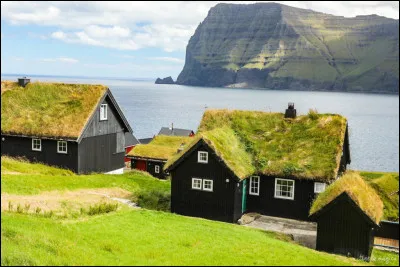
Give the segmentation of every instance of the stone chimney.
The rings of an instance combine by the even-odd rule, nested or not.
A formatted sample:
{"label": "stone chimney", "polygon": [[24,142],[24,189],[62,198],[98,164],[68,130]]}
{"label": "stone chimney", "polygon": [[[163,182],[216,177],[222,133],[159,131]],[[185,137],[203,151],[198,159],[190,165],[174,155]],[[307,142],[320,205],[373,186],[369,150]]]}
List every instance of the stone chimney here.
{"label": "stone chimney", "polygon": [[174,128],[173,126],[173,123],[171,123],[171,128],[172,132]]}
{"label": "stone chimney", "polygon": [[24,87],[30,82],[30,79],[25,77],[21,77],[23,78],[18,78],[18,82],[19,86]]}
{"label": "stone chimney", "polygon": [[288,118],[296,118],[296,109],[294,107],[294,103],[290,102],[288,103],[288,107],[285,112],[285,116],[283,117]]}

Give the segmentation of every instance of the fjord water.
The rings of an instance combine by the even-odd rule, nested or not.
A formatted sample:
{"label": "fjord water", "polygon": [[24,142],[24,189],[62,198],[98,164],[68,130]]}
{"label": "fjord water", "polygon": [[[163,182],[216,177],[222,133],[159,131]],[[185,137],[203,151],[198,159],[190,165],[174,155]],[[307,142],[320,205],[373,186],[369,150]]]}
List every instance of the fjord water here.
{"label": "fjord water", "polygon": [[[188,128],[196,131],[202,116],[206,108],[219,108],[257,110],[276,112],[284,112],[287,107],[288,102],[294,102],[298,115],[306,114],[310,108],[316,109],[320,113],[336,113],[347,117],[349,125],[351,163],[349,168],[359,170],[384,171],[399,171],[399,95],[394,95],[301,91],[283,91],[252,89],[237,89],[202,87],[195,87],[176,85],[155,85],[154,81],[98,78],[78,78],[47,76],[30,77],[32,81],[52,81],[72,83],[89,83],[103,84],[109,87],[129,122],[137,138],[143,138],[155,136],[162,126],[170,126],[172,122],[176,128]],[[2,75],[1,80],[16,80],[18,76],[10,75]]]}

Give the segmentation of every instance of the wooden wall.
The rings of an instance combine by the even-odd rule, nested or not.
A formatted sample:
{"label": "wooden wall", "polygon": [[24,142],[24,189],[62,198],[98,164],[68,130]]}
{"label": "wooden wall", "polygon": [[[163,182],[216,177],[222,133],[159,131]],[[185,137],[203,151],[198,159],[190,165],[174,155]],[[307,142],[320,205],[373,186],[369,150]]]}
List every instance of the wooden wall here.
{"label": "wooden wall", "polygon": [[342,195],[336,199],[335,203],[320,215],[317,220],[317,240],[316,249],[321,251],[355,257],[358,258],[362,257],[366,259],[370,257],[373,246],[373,233],[374,229],[362,213],[358,207],[348,200],[346,195]]}
{"label": "wooden wall", "polygon": [[107,96],[101,104],[107,104],[107,120],[100,121],[100,105],[96,108],[94,116],[91,119],[85,130],[82,135],[82,138],[108,134],[115,133],[123,131],[123,124],[119,116],[110,99]]}
{"label": "wooden wall", "polygon": [[[236,189],[242,185],[233,177],[231,172],[222,165],[215,156],[213,151],[201,141],[201,145],[198,147],[183,160],[177,168],[171,171],[171,212],[177,213],[183,215],[198,217],[228,222],[236,222],[238,214],[242,212],[236,210],[240,205],[235,203]],[[192,188],[192,178],[204,178],[213,180],[213,192],[201,191]],[[208,151],[208,164],[197,163],[198,151]],[[229,182],[225,181],[229,178]]]}
{"label": "wooden wall", "polygon": [[[249,194],[249,189],[247,192],[247,212],[257,212],[264,215],[288,218],[309,221],[309,212],[313,199],[317,196],[314,192],[314,181],[307,180],[291,179],[295,181],[294,200],[274,198],[275,190],[275,177],[260,175],[260,191],[258,196]],[[250,179],[248,179],[248,189],[250,188]]]}
{"label": "wooden wall", "polygon": [[79,145],[79,150],[78,154],[79,160],[79,173],[102,172],[107,172],[125,167],[124,158],[125,152],[117,153],[116,146],[117,148],[117,133],[112,134],[102,135],[91,137],[83,138]]}
{"label": "wooden wall", "polygon": [[24,137],[19,137],[3,135],[0,137],[5,139],[1,143],[1,154],[10,156],[15,157],[24,157],[31,161],[44,163],[48,165],[56,166],[72,170],[74,172],[78,172],[78,144],[75,142],[67,141],[67,154],[57,153],[57,140],[47,139],[41,139],[42,151],[32,151],[32,138]]}

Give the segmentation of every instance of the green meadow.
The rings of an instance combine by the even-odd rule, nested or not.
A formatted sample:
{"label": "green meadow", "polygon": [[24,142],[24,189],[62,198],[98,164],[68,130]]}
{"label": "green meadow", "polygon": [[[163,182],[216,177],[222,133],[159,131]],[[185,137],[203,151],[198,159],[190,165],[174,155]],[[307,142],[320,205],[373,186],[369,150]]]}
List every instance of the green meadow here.
{"label": "green meadow", "polygon": [[117,209],[103,210],[96,213],[79,213],[75,216],[60,216],[25,210],[16,211],[2,205],[1,228],[1,265],[7,265],[374,265],[398,265],[398,254],[374,250],[370,263],[359,260],[320,252],[298,245],[285,235],[245,227],[238,225],[182,216],[163,211],[167,210],[170,185],[170,181],[160,181],[144,173],[135,171],[120,175],[105,175],[101,174],[83,175],[76,175],[67,171],[38,164],[2,157],[1,180],[3,203],[3,196],[21,197],[21,201],[26,198],[45,196],[53,192],[64,193],[105,188],[120,188],[131,193],[130,199],[138,201],[142,209],[132,208],[120,203]]}

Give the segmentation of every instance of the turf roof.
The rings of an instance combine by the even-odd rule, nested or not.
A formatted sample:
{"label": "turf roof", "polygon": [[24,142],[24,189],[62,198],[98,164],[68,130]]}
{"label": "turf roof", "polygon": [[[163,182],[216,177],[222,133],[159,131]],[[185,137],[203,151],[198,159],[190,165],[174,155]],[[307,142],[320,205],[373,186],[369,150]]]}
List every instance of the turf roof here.
{"label": "turf roof", "polygon": [[107,89],[107,87],[100,85],[53,83],[35,82],[27,84],[26,87],[20,87],[17,82],[1,81],[1,132],[5,134],[11,134],[33,136],[62,137],[75,139],[79,137],[85,125]]}
{"label": "turf roof", "polygon": [[227,127],[218,128],[208,131],[196,135],[190,143],[186,145],[183,151],[172,156],[167,162],[164,167],[165,170],[173,163],[194,146],[201,139],[209,145],[232,171],[234,171],[239,178],[243,179],[255,172],[255,168],[252,164],[252,160],[249,154],[245,151],[245,147],[240,141],[238,137],[233,130]]}
{"label": "turf roof", "polygon": [[[216,152],[239,178],[243,179],[250,174],[261,174],[285,177],[292,177],[324,181],[331,181],[337,177],[347,123],[344,117],[334,114],[319,114],[311,111],[308,115],[299,116],[294,119],[285,119],[284,114],[255,111],[225,110],[208,110],[204,114],[198,130],[198,137],[211,144]],[[166,168],[171,167],[180,156],[176,156],[167,161]],[[239,142],[240,152],[234,152],[230,144]],[[210,131],[216,131],[213,135]],[[225,129],[220,131],[215,129]]]}
{"label": "turf roof", "polygon": [[315,214],[335,199],[345,191],[350,197],[370,219],[378,225],[383,215],[383,203],[382,201],[374,189],[367,184],[364,180],[358,173],[349,171],[340,178],[326,188],[326,190],[317,197],[314,201],[311,207],[310,211],[310,215]]}
{"label": "turf roof", "polygon": [[164,160],[168,160],[172,155],[176,154],[178,149],[182,144],[186,144],[190,142],[190,137],[174,136],[156,135],[150,143],[146,144],[139,144],[127,154],[127,156],[156,159]]}

